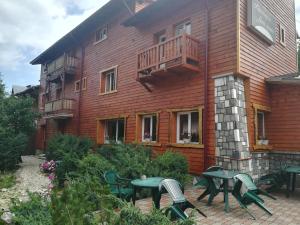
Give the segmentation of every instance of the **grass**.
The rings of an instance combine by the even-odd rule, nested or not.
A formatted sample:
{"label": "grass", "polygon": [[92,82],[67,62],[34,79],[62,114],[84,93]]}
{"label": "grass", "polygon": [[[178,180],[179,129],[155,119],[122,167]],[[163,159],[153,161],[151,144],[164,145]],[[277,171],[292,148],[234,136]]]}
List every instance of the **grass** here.
{"label": "grass", "polygon": [[0,189],[5,188],[10,188],[14,186],[16,182],[16,178],[14,174],[15,173],[9,172],[0,172]]}

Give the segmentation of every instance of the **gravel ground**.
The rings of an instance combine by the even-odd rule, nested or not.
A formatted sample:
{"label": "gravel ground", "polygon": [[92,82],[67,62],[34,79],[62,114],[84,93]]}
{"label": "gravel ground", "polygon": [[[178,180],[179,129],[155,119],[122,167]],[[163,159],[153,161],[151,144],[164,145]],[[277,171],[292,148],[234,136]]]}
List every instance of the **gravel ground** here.
{"label": "gravel ground", "polygon": [[9,189],[4,189],[0,190],[0,208],[4,211],[8,210],[11,198],[18,199],[23,201],[27,199],[27,190],[31,192],[37,192],[43,194],[47,193],[47,189],[50,182],[47,176],[45,176],[41,173],[39,169],[39,164],[44,161],[35,156],[23,156],[22,158],[23,162],[20,166],[16,173],[16,181],[17,181],[15,186]]}

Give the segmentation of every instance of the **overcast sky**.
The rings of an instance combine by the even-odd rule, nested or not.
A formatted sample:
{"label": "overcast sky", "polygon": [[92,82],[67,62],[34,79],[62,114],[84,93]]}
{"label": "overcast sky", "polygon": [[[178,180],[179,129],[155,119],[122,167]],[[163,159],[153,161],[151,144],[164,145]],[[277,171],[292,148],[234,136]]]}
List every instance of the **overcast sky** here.
{"label": "overcast sky", "polygon": [[[7,87],[7,90],[10,91],[12,84],[25,86],[31,84],[38,84],[40,67],[30,65],[29,62],[47,48],[102,6],[109,0],[0,0],[0,71],[3,75],[3,79]],[[298,30],[300,34],[300,0],[295,0],[296,4],[296,9]]]}

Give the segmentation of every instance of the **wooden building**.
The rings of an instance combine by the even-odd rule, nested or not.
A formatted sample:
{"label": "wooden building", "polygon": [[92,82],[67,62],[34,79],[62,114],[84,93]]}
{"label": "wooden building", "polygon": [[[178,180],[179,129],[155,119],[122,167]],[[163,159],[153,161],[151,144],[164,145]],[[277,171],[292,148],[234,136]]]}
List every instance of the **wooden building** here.
{"label": "wooden building", "polygon": [[[293,90],[291,86],[280,87],[265,82],[270,77],[293,73],[297,72],[295,8],[293,0],[140,0],[112,0],[33,60],[31,64],[41,64],[41,82],[39,106],[44,115],[40,123],[38,148],[44,148],[47,141],[53,134],[59,132],[92,137],[99,145],[115,142],[131,143],[136,142],[152,146],[158,154],[170,148],[185,155],[189,162],[191,173],[199,173],[209,165],[217,163],[227,168],[251,171],[256,175],[261,172],[255,170],[260,163],[268,163],[271,152],[295,153],[300,151],[300,120],[293,117],[299,108],[299,85]],[[285,93],[292,93],[294,101],[289,98]]]}

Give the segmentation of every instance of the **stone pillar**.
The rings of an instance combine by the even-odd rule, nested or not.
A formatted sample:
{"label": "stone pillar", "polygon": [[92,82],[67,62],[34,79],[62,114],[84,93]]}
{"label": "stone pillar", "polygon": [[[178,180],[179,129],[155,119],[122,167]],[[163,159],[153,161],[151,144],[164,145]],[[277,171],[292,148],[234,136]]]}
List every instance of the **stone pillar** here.
{"label": "stone pillar", "polygon": [[228,75],[215,78],[215,114],[216,154],[216,158],[217,164],[221,166],[225,169],[231,169],[246,172],[251,172],[252,168],[251,155],[249,149],[249,142],[247,122],[246,104],[245,100],[244,85],[244,81],[242,78],[232,75]]}

